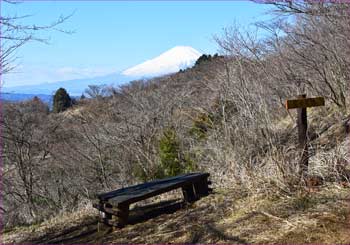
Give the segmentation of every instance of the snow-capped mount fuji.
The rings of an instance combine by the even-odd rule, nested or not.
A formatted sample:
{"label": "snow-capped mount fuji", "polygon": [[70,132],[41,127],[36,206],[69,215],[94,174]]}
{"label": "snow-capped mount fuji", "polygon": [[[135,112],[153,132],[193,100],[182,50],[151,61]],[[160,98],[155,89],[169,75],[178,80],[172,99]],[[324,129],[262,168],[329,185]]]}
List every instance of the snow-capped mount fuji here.
{"label": "snow-capped mount fuji", "polygon": [[12,87],[3,87],[1,90],[2,93],[8,93],[7,98],[11,100],[11,97],[16,98],[16,94],[29,94],[34,96],[38,94],[47,95],[53,95],[58,88],[62,87],[66,89],[70,95],[77,96],[81,95],[89,85],[99,85],[104,84],[118,86],[139,79],[146,79],[178,72],[181,69],[185,69],[191,67],[202,54],[193,48],[188,46],[177,46],[156,57],[145,62],[120,72],[109,74],[103,76],[79,79],[60,81],[43,83],[39,83],[34,85],[27,85]]}
{"label": "snow-capped mount fuji", "polygon": [[122,72],[123,75],[128,76],[148,78],[153,77],[164,75],[177,72],[183,69],[193,66],[196,61],[202,54],[195,49],[189,46],[177,46],[161,54],[155,58],[146,61],[140,64],[130,68]]}

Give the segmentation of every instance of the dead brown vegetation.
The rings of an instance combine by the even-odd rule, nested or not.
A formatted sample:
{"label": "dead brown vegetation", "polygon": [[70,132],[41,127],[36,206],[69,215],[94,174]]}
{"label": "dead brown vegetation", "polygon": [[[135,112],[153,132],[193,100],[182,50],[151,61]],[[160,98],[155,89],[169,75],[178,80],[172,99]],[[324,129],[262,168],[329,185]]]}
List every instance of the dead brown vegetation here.
{"label": "dead brown vegetation", "polygon": [[[252,194],[278,194],[293,199],[303,185],[297,175],[299,154],[296,148],[296,133],[293,114],[288,113],[283,106],[284,100],[302,93],[326,97],[326,108],[310,110],[310,138],[312,142],[310,173],[321,177],[324,182],[337,181],[348,181],[348,151],[346,138],[348,121],[350,45],[349,4],[343,3],[280,2],[271,4],[276,14],[274,20],[257,24],[258,31],[263,31],[265,35],[259,38],[251,32],[243,32],[237,27],[228,28],[222,35],[215,37],[224,55],[180,73],[147,81],[135,81],[119,88],[110,88],[102,93],[106,96],[84,101],[67,111],[56,115],[47,112],[33,102],[5,105],[3,121],[4,202],[2,207],[5,227],[38,222],[63,211],[73,211],[83,201],[94,197],[96,193],[117,188],[155,177],[160,164],[159,141],[163,132],[170,128],[174,130],[180,143],[181,154],[188,157],[201,170],[210,172],[214,185],[238,188]],[[275,214],[259,213],[261,219],[274,220]],[[246,236],[249,242],[262,241]],[[205,242],[218,242],[226,240],[214,239]],[[279,239],[288,239],[287,235]]]}

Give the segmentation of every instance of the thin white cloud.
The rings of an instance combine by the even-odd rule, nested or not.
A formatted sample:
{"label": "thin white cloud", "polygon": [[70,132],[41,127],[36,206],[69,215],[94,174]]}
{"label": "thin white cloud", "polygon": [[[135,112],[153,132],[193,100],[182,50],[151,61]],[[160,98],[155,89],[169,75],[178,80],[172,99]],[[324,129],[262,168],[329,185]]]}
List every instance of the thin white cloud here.
{"label": "thin white cloud", "polygon": [[107,68],[89,68],[83,67],[85,68],[69,67],[60,67],[62,68],[58,68],[55,72],[57,76],[71,77],[75,77],[76,76],[80,78],[88,78],[96,76],[101,76],[109,74],[115,72],[115,69]]}
{"label": "thin white cloud", "polygon": [[8,74],[3,75],[2,80],[4,87],[12,87],[17,86],[32,85],[44,83],[50,83],[60,81],[90,78],[107,75],[116,72],[116,69],[112,67],[67,67],[69,66],[54,68],[45,68],[38,66],[23,66],[17,67],[16,71]]}

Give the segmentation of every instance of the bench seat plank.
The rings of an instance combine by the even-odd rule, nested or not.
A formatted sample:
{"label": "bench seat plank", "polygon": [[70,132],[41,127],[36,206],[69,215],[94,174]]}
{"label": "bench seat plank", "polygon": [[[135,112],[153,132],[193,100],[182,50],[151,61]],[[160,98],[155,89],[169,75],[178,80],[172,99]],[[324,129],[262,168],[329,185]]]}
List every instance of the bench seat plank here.
{"label": "bench seat plank", "polygon": [[210,175],[207,173],[189,173],[191,174],[186,174],[168,178],[159,180],[156,180],[133,186],[124,188],[114,191],[98,195],[98,198],[102,201],[107,201],[112,204],[129,204],[157,195],[167,192],[173,189],[179,188],[193,183],[199,181],[206,179]]}

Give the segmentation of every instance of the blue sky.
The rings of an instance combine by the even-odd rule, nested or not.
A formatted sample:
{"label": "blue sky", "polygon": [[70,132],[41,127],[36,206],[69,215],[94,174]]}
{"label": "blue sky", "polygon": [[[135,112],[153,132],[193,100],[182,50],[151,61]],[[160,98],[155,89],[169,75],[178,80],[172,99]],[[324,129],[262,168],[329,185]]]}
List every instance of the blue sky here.
{"label": "blue sky", "polygon": [[203,53],[214,53],[218,51],[217,45],[213,39],[213,34],[220,34],[223,28],[231,25],[235,22],[247,27],[250,23],[269,18],[266,14],[267,6],[246,1],[24,1],[23,3],[14,5],[2,4],[1,9],[2,16],[31,14],[31,17],[24,19],[22,23],[49,24],[61,15],[68,15],[74,11],[74,15],[61,26],[62,29],[76,31],[70,35],[58,32],[41,33],[39,37],[50,38],[50,45],[33,42],[27,44],[17,51],[18,67],[14,72],[3,77],[4,86],[9,87],[28,84],[32,84],[98,76],[120,71],[150,59],[177,45],[190,46]]}

